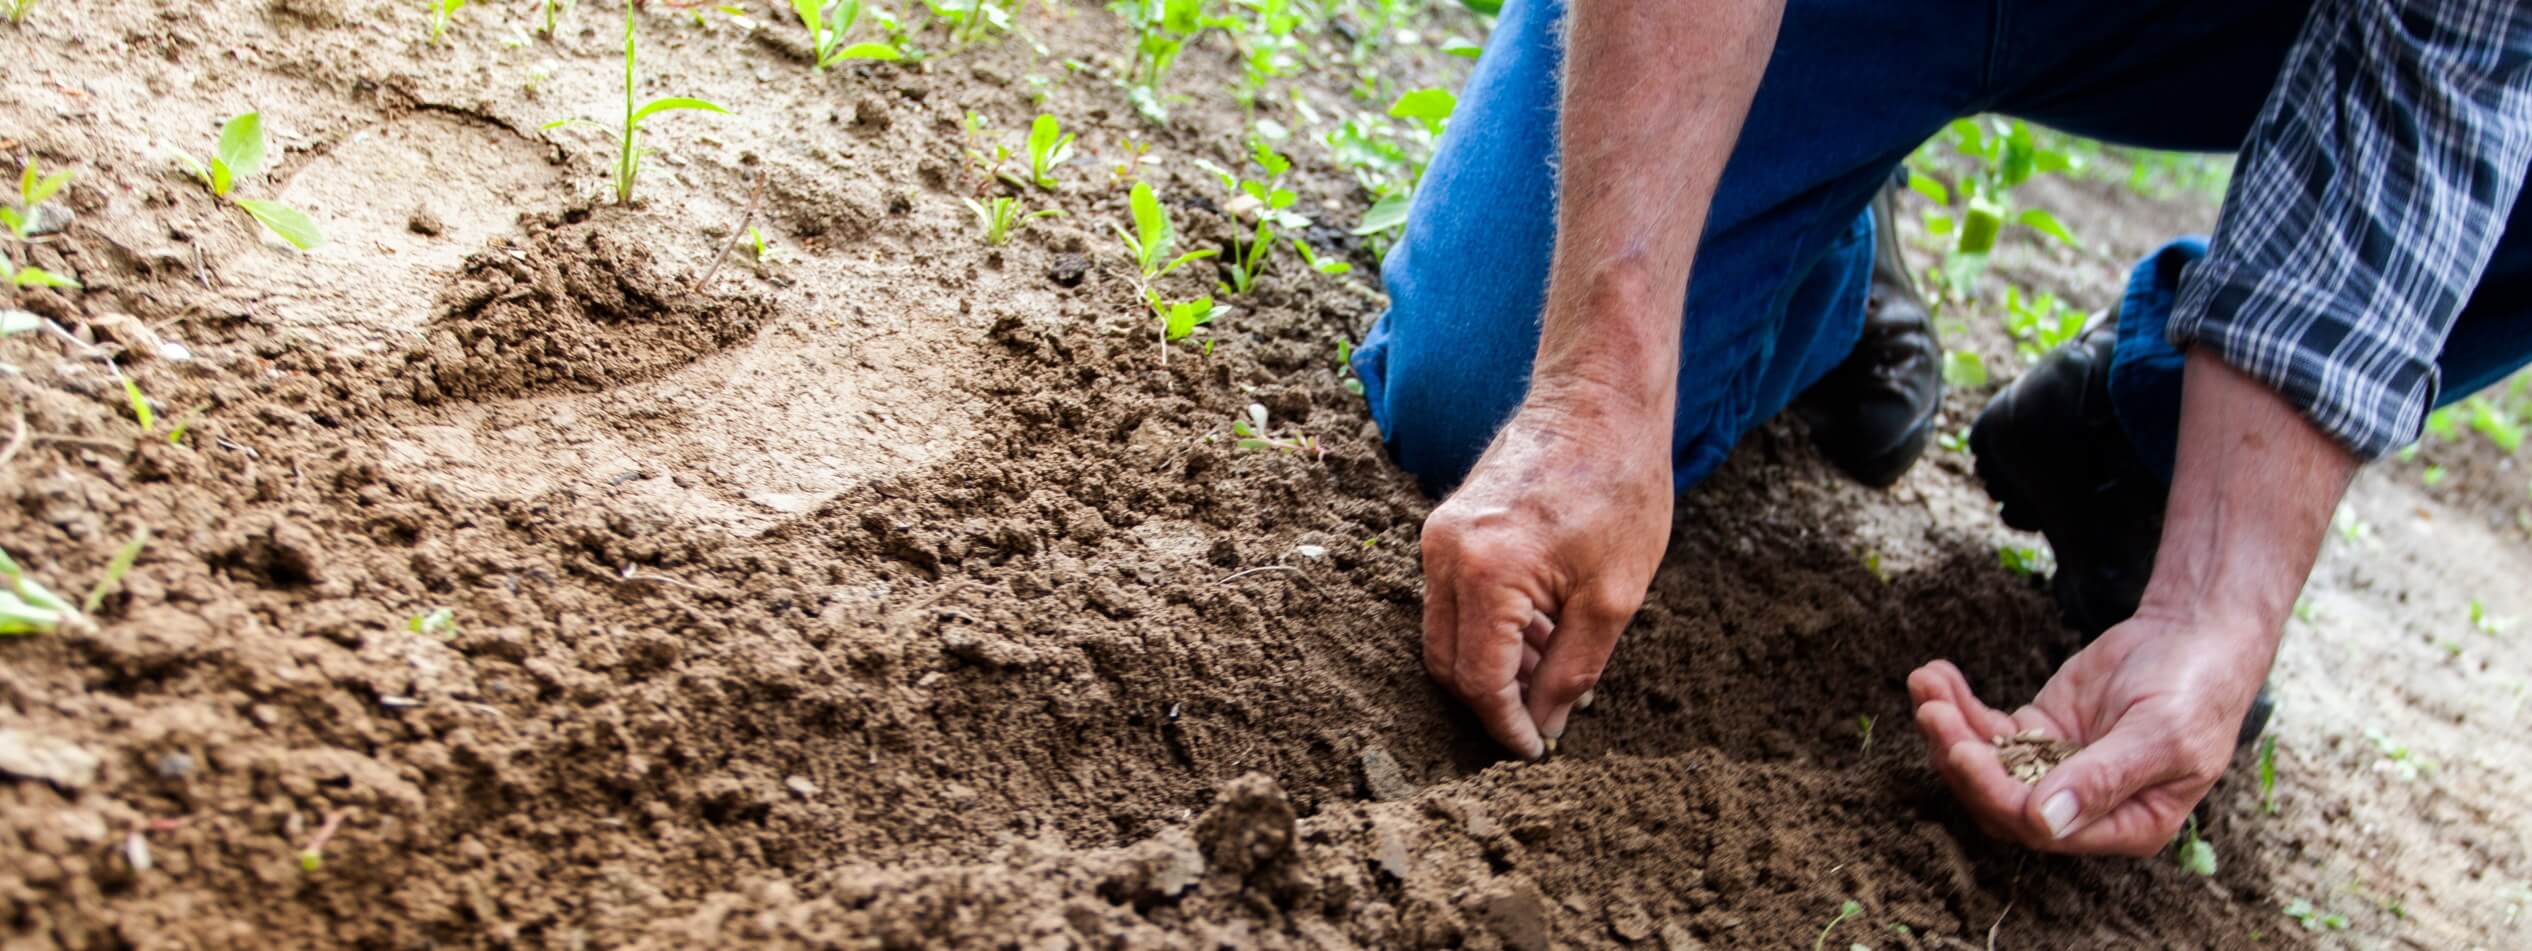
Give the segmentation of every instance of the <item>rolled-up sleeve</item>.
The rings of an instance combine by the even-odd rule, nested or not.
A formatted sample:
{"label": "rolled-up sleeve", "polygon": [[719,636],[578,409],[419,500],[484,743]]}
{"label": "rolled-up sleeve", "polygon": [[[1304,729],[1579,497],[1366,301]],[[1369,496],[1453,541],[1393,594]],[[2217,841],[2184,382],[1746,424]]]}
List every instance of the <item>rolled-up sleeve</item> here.
{"label": "rolled-up sleeve", "polygon": [[2439,391],[2436,357],[2492,254],[2532,158],[2532,7],[2519,0],[2323,0],[2316,4],[2241,152],[2208,255],[2185,272],[2167,333],[2177,346],[2201,348],[2280,392],[2322,429],[2367,460],[2414,442]]}

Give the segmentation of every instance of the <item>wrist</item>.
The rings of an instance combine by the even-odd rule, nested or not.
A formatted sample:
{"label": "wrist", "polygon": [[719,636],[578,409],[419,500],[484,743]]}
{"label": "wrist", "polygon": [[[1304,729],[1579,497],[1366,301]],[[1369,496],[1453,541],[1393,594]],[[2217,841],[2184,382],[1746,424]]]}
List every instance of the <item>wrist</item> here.
{"label": "wrist", "polygon": [[1613,266],[1576,279],[1558,280],[1543,312],[1539,347],[1525,406],[1560,409],[1590,416],[1632,420],[1655,418],[1667,421],[1676,405],[1682,290],[1664,295],[1634,268]]}

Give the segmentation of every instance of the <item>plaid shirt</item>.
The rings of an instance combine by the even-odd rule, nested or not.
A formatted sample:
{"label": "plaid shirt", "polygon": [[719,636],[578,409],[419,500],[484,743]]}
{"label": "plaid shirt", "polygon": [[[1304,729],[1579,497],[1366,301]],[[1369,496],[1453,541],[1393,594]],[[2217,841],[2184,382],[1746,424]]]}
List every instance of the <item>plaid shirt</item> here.
{"label": "plaid shirt", "polygon": [[2201,347],[2280,392],[2325,431],[2367,460],[2414,442],[2438,396],[2437,355],[2492,254],[2532,158],[2532,5],[2520,0],[2321,0],[2312,11],[2240,155],[2208,255],[2185,272],[2167,333],[2176,345]]}

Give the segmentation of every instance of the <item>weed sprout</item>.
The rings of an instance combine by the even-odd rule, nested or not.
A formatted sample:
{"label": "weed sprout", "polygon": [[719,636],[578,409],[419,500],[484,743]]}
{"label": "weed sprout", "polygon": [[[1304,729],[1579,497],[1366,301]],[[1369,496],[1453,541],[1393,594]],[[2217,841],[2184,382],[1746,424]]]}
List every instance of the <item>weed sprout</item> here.
{"label": "weed sprout", "polygon": [[311,219],[299,210],[276,201],[233,197],[232,190],[239,179],[251,177],[261,170],[266,159],[266,141],[257,112],[248,112],[225,122],[213,156],[206,162],[189,154],[177,153],[177,158],[217,196],[228,199],[269,230],[302,251],[322,245],[325,239]]}
{"label": "weed sprout", "polygon": [[577,123],[599,125],[618,145],[614,184],[617,202],[624,205],[631,202],[641,160],[648,150],[638,144],[641,122],[662,113],[681,110],[705,111],[726,114],[727,110],[712,102],[690,97],[662,97],[637,105],[636,9],[633,0],[626,0],[624,76],[625,110],[621,125],[613,128],[583,117],[570,117],[549,123],[543,128],[552,129]]}
{"label": "weed sprout", "polygon": [[467,0],[430,0],[429,10],[430,16],[430,27],[428,37],[428,42],[431,46],[440,44],[456,12],[467,4]]}
{"label": "weed sprout", "polygon": [[863,10],[861,0],[791,0],[792,9],[812,36],[814,67],[821,72],[838,63],[855,59],[891,61],[903,59],[903,53],[898,46],[882,42],[845,43],[843,39],[860,18]]}
{"label": "weed sprout", "polygon": [[1270,431],[1267,409],[1262,404],[1252,403],[1246,407],[1244,414],[1233,422],[1233,433],[1238,439],[1235,444],[1238,448],[1252,450],[1273,450],[1308,455],[1323,459],[1327,451],[1323,443],[1308,434],[1288,431],[1279,435]]}
{"label": "weed sprout", "polygon": [[1040,114],[1034,120],[1026,142],[1030,163],[1030,181],[1039,189],[1051,191],[1057,189],[1058,183],[1053,174],[1055,168],[1067,161],[1071,157],[1075,135],[1061,132],[1059,121],[1051,114]]}
{"label": "weed sprout", "polygon": [[1016,231],[1030,221],[1061,214],[1060,210],[1046,209],[1024,213],[1019,199],[1006,196],[995,196],[981,203],[973,198],[961,199],[976,215],[983,230],[983,241],[990,246],[1004,245]]}
{"label": "weed sprout", "polygon": [[1165,363],[1170,342],[1181,339],[1228,310],[1215,305],[1209,296],[1174,303],[1164,302],[1153,285],[1161,277],[1190,262],[1215,256],[1214,249],[1199,249],[1171,257],[1176,244],[1176,232],[1148,183],[1136,182],[1128,198],[1134,229],[1115,228],[1136,268],[1133,277],[1136,288],[1161,321],[1161,359]]}

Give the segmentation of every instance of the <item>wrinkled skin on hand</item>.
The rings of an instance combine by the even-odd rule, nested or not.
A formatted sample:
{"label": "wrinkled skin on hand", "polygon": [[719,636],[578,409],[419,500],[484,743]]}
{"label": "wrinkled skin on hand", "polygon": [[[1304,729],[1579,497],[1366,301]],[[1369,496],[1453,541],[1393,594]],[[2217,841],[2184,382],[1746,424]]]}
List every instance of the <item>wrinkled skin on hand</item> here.
{"label": "wrinkled skin on hand", "polygon": [[[2142,612],[2112,629],[2065,663],[2029,705],[2008,714],[1983,704],[1954,665],[1938,660],[1915,671],[1907,681],[1934,768],[1988,834],[2048,852],[2149,857],[2169,843],[2230,761],[2241,722],[2273,658],[2276,638],[2252,628]],[[2025,785],[2006,772],[1991,739],[2032,729],[2084,747],[2033,785]]]}
{"label": "wrinkled skin on hand", "polygon": [[1491,735],[1517,756],[1536,759],[1561,735],[1576,703],[1596,684],[1621,632],[1642,601],[1667,544],[1673,503],[1668,411],[1574,410],[1553,401],[1533,399],[1504,427],[1459,488],[1428,516],[1420,539],[1426,586],[1424,641],[1426,667],[1437,681],[1472,707]]}

